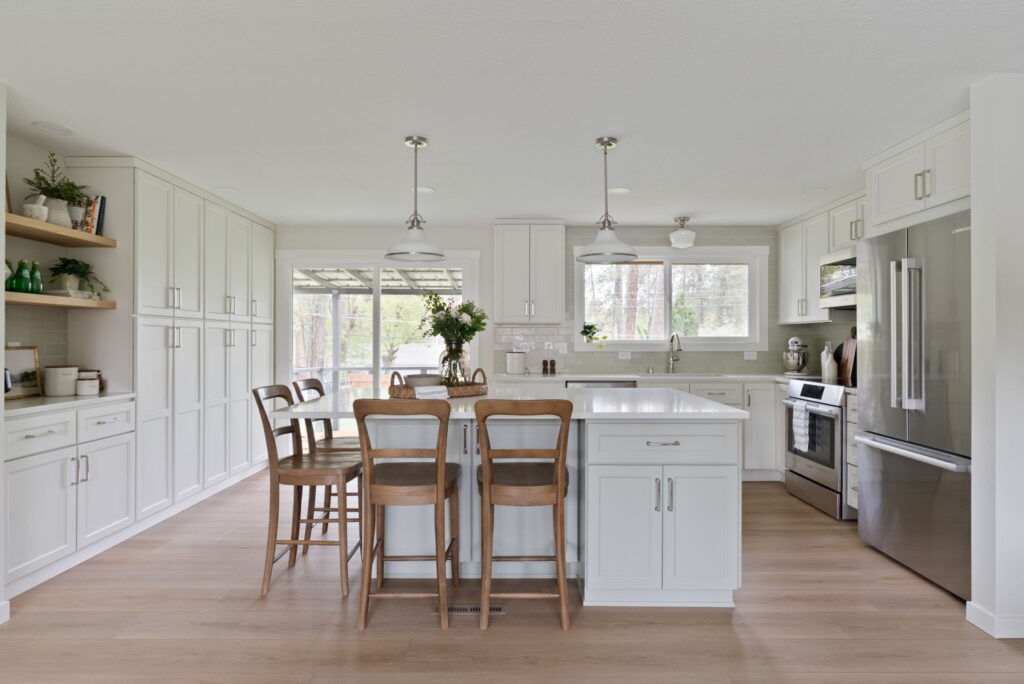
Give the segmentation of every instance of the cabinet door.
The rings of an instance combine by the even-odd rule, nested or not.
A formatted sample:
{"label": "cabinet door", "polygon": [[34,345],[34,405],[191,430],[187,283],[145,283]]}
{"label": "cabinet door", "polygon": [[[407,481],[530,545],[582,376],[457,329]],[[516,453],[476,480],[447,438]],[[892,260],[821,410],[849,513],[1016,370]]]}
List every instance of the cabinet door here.
{"label": "cabinet door", "polygon": [[530,226],[496,226],[495,231],[495,311],[494,322],[499,323],[520,323],[529,321],[530,287]]}
{"label": "cabinet door", "polygon": [[925,207],[937,206],[970,195],[970,122],[964,122],[928,140],[925,144],[926,165],[925,180]]}
{"label": "cabinet door", "polygon": [[228,448],[228,465],[230,475],[247,469],[251,461],[249,451],[249,428],[250,394],[249,374],[250,330],[248,325],[231,324],[228,351],[228,408],[227,412]]}
{"label": "cabinet door", "polygon": [[73,552],[76,547],[76,492],[77,488],[76,465],[76,448],[70,447],[5,462],[4,467],[6,475],[6,503],[3,517],[6,531],[6,556],[5,579],[9,582],[57,560]]}
{"label": "cabinet door", "polygon": [[231,320],[246,321],[250,320],[250,225],[250,221],[232,213],[228,216],[228,246],[228,292]]}
{"label": "cabinet door", "polygon": [[566,273],[564,228],[560,225],[540,225],[530,227],[530,315],[532,323],[562,323],[565,318],[565,303]]}
{"label": "cabinet door", "polygon": [[174,499],[179,501],[197,493],[203,489],[203,385],[204,381],[203,364],[203,326],[201,321],[182,320],[175,320],[174,375],[173,457],[174,467]]}
{"label": "cabinet door", "polygon": [[804,297],[804,287],[805,271],[803,266],[804,258],[803,224],[797,224],[779,231],[779,291],[780,295],[779,310],[781,323],[796,323],[801,322],[802,301]]}
{"label": "cabinet door", "polygon": [[[172,285],[175,309],[174,315],[180,317],[202,318],[203,312],[203,231],[204,201],[197,196],[178,188],[174,188],[173,243],[174,252]],[[140,276],[145,278],[145,271],[140,271]]]}
{"label": "cabinet door", "polygon": [[749,470],[772,469],[776,467],[775,411],[777,406],[776,390],[775,383],[769,384],[744,385],[745,408],[750,414],[749,420],[743,421],[744,441],[744,468]]}
{"label": "cabinet door", "polygon": [[739,571],[739,481],[737,468],[730,466],[665,466],[664,472],[666,491],[664,526],[664,555],[663,586],[667,589],[733,589],[738,587]]}
{"label": "cabinet door", "polygon": [[173,319],[138,318],[136,332],[137,354],[136,385],[138,393],[136,403],[137,425],[137,518],[141,519],[170,505],[172,501],[173,375],[173,351],[174,323]]}
{"label": "cabinet door", "polygon": [[586,586],[598,589],[659,589],[662,585],[662,468],[658,466],[587,466]]}
{"label": "cabinet door", "polygon": [[80,483],[78,487],[77,516],[77,543],[79,549],[132,524],[135,519],[135,435],[124,434],[77,447],[80,464]]}
{"label": "cabinet door", "polygon": [[173,291],[173,220],[174,188],[171,184],[139,170],[135,170],[135,222],[136,268],[140,276],[136,280],[136,313],[144,315],[172,315],[174,298]]}
{"label": "cabinet door", "polygon": [[273,322],[274,282],[274,232],[269,228],[253,223],[251,233],[251,314],[253,323],[269,323]]}
{"label": "cabinet door", "polygon": [[204,411],[203,422],[204,486],[210,486],[228,477],[228,409],[229,379],[228,355],[230,336],[229,324],[225,322],[207,322],[204,327],[203,384]]}
{"label": "cabinet door", "polygon": [[924,145],[917,145],[867,169],[867,192],[870,205],[870,216],[872,224],[876,225],[908,215],[924,208],[924,199],[921,199],[920,180],[915,176],[926,168]]}
{"label": "cabinet door", "polygon": [[[253,325],[250,334],[250,388],[255,388],[273,384],[273,327],[268,325]],[[253,463],[259,463],[267,460],[267,453],[265,437],[255,398],[252,398],[250,392],[250,421],[251,433],[250,440]]]}
{"label": "cabinet door", "polygon": [[829,252],[829,242],[828,219],[827,214],[823,213],[804,222],[804,231],[805,285],[806,291],[802,322],[827,322],[831,320],[830,311],[820,306],[820,258]]}
{"label": "cabinet door", "polygon": [[228,220],[230,212],[217,205],[207,202],[205,206],[204,255],[204,305],[206,318],[224,320],[229,318],[230,309],[228,280],[230,276],[228,262]]}
{"label": "cabinet door", "polygon": [[858,200],[853,200],[830,210],[828,215],[829,219],[829,252],[855,246],[858,212]]}

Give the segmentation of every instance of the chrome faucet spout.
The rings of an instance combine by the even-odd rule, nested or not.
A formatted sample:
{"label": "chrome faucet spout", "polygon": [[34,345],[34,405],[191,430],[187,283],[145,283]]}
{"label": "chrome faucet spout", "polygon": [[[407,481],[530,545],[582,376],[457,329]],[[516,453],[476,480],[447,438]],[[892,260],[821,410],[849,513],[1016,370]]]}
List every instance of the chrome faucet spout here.
{"label": "chrome faucet spout", "polygon": [[678,332],[673,332],[670,336],[669,340],[668,361],[668,374],[674,374],[675,370],[675,363],[679,360],[679,356],[678,352],[682,351],[682,339]]}

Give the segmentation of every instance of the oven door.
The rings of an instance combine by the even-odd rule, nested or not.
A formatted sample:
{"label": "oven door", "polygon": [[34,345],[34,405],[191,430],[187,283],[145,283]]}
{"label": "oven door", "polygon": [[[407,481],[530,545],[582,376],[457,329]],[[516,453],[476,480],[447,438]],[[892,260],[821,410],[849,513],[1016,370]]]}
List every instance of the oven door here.
{"label": "oven door", "polygon": [[841,492],[842,472],[842,410],[837,407],[818,405],[808,402],[809,436],[807,451],[800,451],[795,448],[792,427],[793,400],[786,398],[786,433],[787,451],[786,458],[787,468],[792,471],[837,492]]}

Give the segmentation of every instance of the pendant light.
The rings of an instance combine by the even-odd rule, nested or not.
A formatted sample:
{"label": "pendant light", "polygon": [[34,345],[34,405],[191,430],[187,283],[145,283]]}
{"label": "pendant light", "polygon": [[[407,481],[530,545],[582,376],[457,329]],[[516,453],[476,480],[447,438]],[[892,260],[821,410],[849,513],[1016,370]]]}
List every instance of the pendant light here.
{"label": "pendant light", "polygon": [[421,147],[426,147],[428,143],[427,138],[420,136],[407,136],[405,140],[405,145],[414,149],[414,172],[413,185],[414,207],[413,214],[409,217],[407,231],[405,239],[389,248],[385,254],[386,258],[390,260],[410,262],[428,262],[441,261],[445,259],[444,250],[426,240],[422,226],[426,222],[418,211],[418,196],[419,192],[418,175],[418,152]]}
{"label": "pendant light", "polygon": [[584,246],[576,260],[585,263],[609,264],[627,262],[637,259],[637,253],[635,249],[618,238],[613,226],[615,222],[610,215],[608,209],[608,194],[607,155],[609,150],[617,145],[617,139],[613,137],[602,137],[595,140],[595,145],[602,150],[604,166],[604,212],[599,221],[600,228],[596,237],[592,242]]}
{"label": "pendant light", "polygon": [[693,246],[696,238],[696,233],[692,230],[686,228],[686,224],[691,218],[687,216],[674,218],[679,226],[677,230],[673,232],[669,235],[672,248],[683,249],[688,248]]}

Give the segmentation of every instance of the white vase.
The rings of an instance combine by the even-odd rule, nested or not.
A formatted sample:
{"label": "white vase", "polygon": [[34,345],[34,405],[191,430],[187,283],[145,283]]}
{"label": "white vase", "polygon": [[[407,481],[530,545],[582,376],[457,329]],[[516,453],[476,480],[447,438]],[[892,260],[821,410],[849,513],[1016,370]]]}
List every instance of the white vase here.
{"label": "white vase", "polygon": [[73,227],[66,200],[51,198],[47,198],[44,204],[49,208],[48,217],[48,222],[57,225],[69,228]]}
{"label": "white vase", "polygon": [[70,219],[72,228],[76,230],[82,230],[84,226],[84,218],[85,208],[80,206],[68,206],[67,209]]}
{"label": "white vase", "polygon": [[74,291],[79,289],[80,279],[78,276],[70,275],[65,274],[61,276],[60,283],[60,289],[65,290],[70,290]]}

